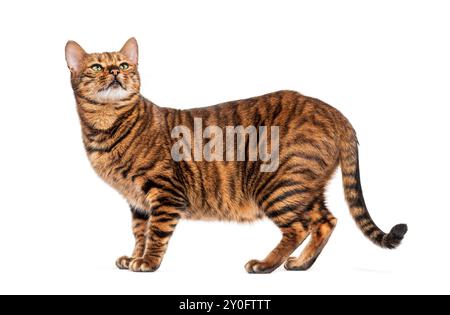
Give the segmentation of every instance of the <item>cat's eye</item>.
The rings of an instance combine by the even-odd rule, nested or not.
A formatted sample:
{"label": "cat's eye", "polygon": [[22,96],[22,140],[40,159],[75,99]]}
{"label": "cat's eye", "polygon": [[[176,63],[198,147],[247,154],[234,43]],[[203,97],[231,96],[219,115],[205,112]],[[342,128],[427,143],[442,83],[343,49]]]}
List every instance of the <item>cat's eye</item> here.
{"label": "cat's eye", "polygon": [[123,70],[127,70],[129,68],[129,64],[127,63],[123,63],[120,65],[120,69]]}
{"label": "cat's eye", "polygon": [[103,67],[99,64],[95,64],[90,67],[90,68],[96,72],[102,71],[103,69]]}

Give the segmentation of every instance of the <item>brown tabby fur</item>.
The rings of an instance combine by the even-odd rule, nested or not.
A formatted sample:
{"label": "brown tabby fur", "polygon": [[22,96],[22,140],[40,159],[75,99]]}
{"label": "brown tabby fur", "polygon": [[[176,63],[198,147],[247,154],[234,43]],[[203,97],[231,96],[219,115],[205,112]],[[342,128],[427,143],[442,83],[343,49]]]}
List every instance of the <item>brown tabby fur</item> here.
{"label": "brown tabby fur", "polygon": [[[221,220],[247,222],[266,217],[273,221],[281,230],[282,240],[264,260],[252,260],[244,266],[249,273],[269,273],[284,263],[287,270],[306,270],[313,264],[327,242],[337,222],[326,206],[324,192],[327,183],[337,167],[341,166],[346,198],[352,215],[365,235],[377,245],[387,248],[397,247],[407,230],[406,225],[397,225],[387,234],[380,230],[371,219],[364,202],[359,175],[357,139],[354,130],[346,118],[337,110],[319,100],[291,91],[281,91],[257,97],[225,103],[205,108],[182,110],[160,107],[141,96],[139,75],[137,69],[137,42],[131,38],[120,51],[115,53],[87,54],[76,42],[67,42],[66,57],[71,73],[71,78],[82,128],[83,139],[89,159],[98,175],[124,196],[131,206],[136,247],[132,256],[118,258],[118,268],[139,272],[155,271],[160,265],[171,235],[180,219]],[[280,166],[276,172],[268,173],[260,172],[261,162],[185,162],[175,162],[171,157],[170,149],[177,140],[171,138],[171,131],[175,126],[184,125],[193,130],[193,118],[203,118],[203,126],[280,126]],[[124,88],[119,96],[99,97],[99,91],[105,90],[114,79],[114,73]],[[299,257],[289,257],[310,234],[311,240]],[[92,64],[100,64],[103,70],[96,72],[91,68]],[[124,61],[130,65],[126,70],[118,69]],[[122,89],[117,86],[110,89]]]}

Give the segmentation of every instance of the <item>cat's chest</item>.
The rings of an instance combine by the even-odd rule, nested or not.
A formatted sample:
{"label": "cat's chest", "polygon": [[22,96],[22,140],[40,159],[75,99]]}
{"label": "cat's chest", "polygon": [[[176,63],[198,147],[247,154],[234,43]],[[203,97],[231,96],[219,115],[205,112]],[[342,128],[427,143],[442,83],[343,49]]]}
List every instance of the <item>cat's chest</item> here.
{"label": "cat's chest", "polygon": [[127,167],[126,163],[123,160],[108,154],[92,154],[89,158],[91,165],[99,176],[106,182],[121,194],[131,203],[135,206],[144,209],[150,208],[150,205],[146,199],[144,194],[138,183],[132,180],[130,176],[127,176],[125,171]]}

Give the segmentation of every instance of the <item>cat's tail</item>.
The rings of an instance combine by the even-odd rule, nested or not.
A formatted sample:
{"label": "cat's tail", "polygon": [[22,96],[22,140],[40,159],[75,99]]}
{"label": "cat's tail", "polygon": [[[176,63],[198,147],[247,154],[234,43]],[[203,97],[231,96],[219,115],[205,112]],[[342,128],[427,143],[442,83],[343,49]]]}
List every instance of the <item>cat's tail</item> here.
{"label": "cat's tail", "polygon": [[406,224],[399,224],[394,226],[389,233],[383,232],[374,222],[369,213],[364,200],[360,178],[358,151],[358,143],[355,132],[348,121],[345,118],[344,125],[344,130],[342,130],[340,142],[340,161],[344,185],[345,197],[350,209],[350,211],[356,223],[367,238],[377,245],[383,248],[393,249],[399,246],[408,229]]}

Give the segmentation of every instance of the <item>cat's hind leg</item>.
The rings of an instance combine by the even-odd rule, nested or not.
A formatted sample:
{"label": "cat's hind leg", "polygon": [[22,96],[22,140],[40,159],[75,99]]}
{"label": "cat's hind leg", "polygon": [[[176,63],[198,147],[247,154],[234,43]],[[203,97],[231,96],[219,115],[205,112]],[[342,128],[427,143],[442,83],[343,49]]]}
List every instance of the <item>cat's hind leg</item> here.
{"label": "cat's hind leg", "polygon": [[133,253],[131,257],[123,256],[117,259],[116,265],[119,269],[128,270],[131,262],[134,259],[142,257],[144,253],[146,240],[145,234],[147,230],[147,226],[149,222],[149,215],[144,211],[131,207],[132,217],[132,229],[135,239],[135,247]]}
{"label": "cat's hind leg", "polygon": [[308,218],[305,214],[305,209],[311,207],[307,201],[311,199],[310,193],[296,189],[284,192],[276,197],[267,197],[260,203],[267,217],[271,219],[280,229],[282,233],[282,238],[279,243],[263,261],[252,260],[247,263],[245,268],[248,273],[270,273],[281,265],[301,244],[307,237],[309,233],[309,226],[310,222]]}
{"label": "cat's hind leg", "polygon": [[312,211],[305,213],[311,222],[310,226],[311,238],[308,244],[299,257],[292,257],[287,260],[285,267],[288,270],[307,270],[313,265],[327,243],[337,223],[337,219],[330,213],[326,207],[323,196],[313,205]]}

